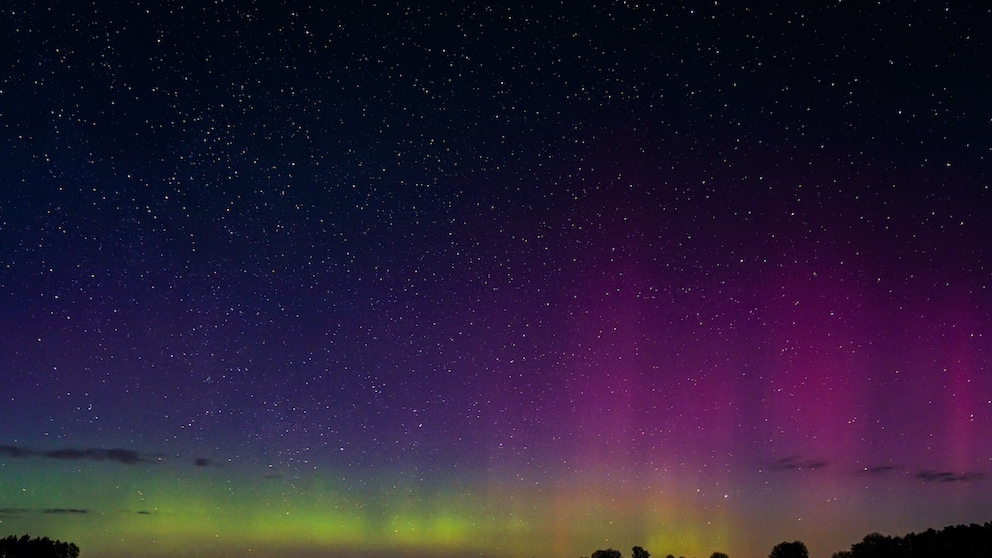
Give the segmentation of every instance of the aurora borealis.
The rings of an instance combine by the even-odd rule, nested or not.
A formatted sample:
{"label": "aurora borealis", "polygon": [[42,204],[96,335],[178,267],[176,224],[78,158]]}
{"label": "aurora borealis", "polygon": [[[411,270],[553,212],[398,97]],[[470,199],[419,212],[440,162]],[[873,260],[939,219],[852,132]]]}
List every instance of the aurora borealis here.
{"label": "aurora borealis", "polygon": [[781,541],[803,540],[814,558],[825,558],[875,531],[894,534],[992,520],[992,197],[991,12],[965,3],[899,2],[709,3],[507,3],[105,2],[5,2],[0,13],[0,536],[26,533],[76,542],[85,558],[280,556],[578,558],[601,548],[645,547],[654,556],[761,558]]}

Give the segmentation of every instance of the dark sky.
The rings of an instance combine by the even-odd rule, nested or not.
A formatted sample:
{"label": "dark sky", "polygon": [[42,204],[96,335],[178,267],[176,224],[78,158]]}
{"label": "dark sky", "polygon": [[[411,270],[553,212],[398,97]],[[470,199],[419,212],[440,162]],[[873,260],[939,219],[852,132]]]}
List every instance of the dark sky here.
{"label": "dark sky", "polygon": [[871,531],[895,534],[992,519],[992,294],[990,9],[966,3],[901,2],[703,3],[686,5],[624,2],[518,4],[351,2],[12,2],[0,7],[0,496],[0,530],[74,540],[90,556],[121,556],[141,547],[149,556],[324,555],[586,556],[597,548],[643,546],[655,555],[762,557],[779,541],[801,539],[820,557],[848,547]]}

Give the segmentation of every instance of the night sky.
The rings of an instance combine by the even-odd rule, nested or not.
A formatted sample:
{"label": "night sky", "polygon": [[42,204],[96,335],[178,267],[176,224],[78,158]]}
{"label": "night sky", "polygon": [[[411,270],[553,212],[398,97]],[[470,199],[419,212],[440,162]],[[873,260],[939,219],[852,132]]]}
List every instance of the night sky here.
{"label": "night sky", "polygon": [[803,540],[814,558],[826,558],[874,531],[895,535],[992,518],[992,13],[979,2],[821,2],[668,4],[626,1],[534,3],[216,1],[36,2],[8,0],[0,12],[0,536],[25,533],[74,541],[87,558],[203,556],[578,558],[601,548],[643,546],[655,556],[762,558],[780,541]]}

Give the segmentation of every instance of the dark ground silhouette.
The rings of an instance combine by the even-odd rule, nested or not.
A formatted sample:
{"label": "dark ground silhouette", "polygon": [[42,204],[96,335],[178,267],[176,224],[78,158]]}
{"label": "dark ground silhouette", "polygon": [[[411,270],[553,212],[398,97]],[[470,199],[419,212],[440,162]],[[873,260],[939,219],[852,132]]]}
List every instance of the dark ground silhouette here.
{"label": "dark ground silhouette", "polygon": [[850,550],[833,553],[834,558],[992,558],[992,521],[981,525],[975,524],[944,527],[940,530],[929,529],[920,533],[911,533],[904,536],[887,536],[877,533],[870,533],[860,542],[853,544]]}
{"label": "dark ground silhouette", "polygon": [[20,537],[11,535],[0,540],[0,557],[7,558],[79,558],[79,547],[73,543],[54,540],[47,537],[39,538],[32,538],[26,534]]}
{"label": "dark ground silhouette", "polygon": [[[981,525],[977,524],[949,526],[939,530],[929,529],[920,533],[911,533],[904,536],[887,536],[877,533],[866,535],[862,541],[852,545],[850,550],[835,552],[831,558],[992,558],[992,521]],[[808,558],[808,552],[805,544],[800,541],[778,543],[771,551],[768,558]],[[623,558],[620,551],[614,549],[596,550],[589,558]],[[650,553],[639,545],[632,548],[632,558],[650,558]],[[730,558],[727,554],[715,551],[709,558]],[[665,558],[674,558],[673,554],[668,554]]]}

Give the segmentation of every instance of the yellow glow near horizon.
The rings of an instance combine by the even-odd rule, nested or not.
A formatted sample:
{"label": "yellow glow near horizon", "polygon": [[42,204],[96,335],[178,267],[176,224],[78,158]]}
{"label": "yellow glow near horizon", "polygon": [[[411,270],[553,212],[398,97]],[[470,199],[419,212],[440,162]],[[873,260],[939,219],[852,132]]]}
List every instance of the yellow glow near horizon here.
{"label": "yellow glow near horizon", "polygon": [[716,508],[698,498],[689,483],[657,479],[649,486],[605,481],[592,475],[569,477],[538,485],[491,476],[481,481],[431,485],[397,481],[358,487],[336,476],[315,473],[310,476],[268,479],[231,468],[173,469],[166,467],[114,467],[102,465],[85,469],[51,466],[28,474],[27,469],[12,477],[24,486],[24,497],[13,504],[26,509],[44,510],[68,502],[87,513],[26,513],[7,521],[20,530],[74,541],[91,557],[110,558],[140,553],[146,556],[260,556],[337,554],[355,556],[371,552],[401,556],[440,554],[509,558],[543,555],[564,558],[587,556],[598,548],[618,548],[626,554],[633,545],[643,546],[654,554],[708,554],[714,550],[731,550],[742,525],[732,510]]}

